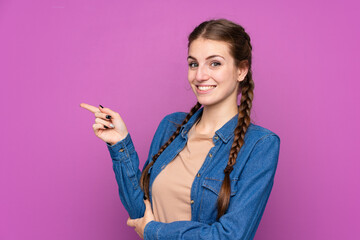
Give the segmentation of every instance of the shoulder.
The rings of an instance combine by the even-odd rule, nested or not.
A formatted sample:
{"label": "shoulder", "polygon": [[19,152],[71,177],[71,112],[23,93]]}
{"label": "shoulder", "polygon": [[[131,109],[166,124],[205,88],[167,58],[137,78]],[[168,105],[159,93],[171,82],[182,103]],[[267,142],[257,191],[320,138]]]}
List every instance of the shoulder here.
{"label": "shoulder", "polygon": [[256,124],[250,123],[250,124],[245,135],[245,142],[246,142],[250,144],[254,144],[258,143],[258,142],[266,139],[270,139],[274,141],[278,141],[280,144],[280,137],[274,132],[266,128]]}
{"label": "shoulder", "polygon": [[239,166],[247,166],[248,172],[250,174],[257,172],[261,169],[265,171],[271,169],[271,173],[275,172],[277,165],[279,156],[280,146],[280,138],[277,134],[270,130],[264,127],[254,124],[250,124],[247,131],[245,135],[245,141],[243,146],[241,149],[242,154],[239,154],[238,157],[237,162],[239,162]]}
{"label": "shoulder", "polygon": [[[248,128],[247,132],[246,132],[244,141],[243,150],[244,156],[248,157],[251,156],[262,156],[261,164],[264,164],[264,161],[269,161],[276,164],[277,160],[277,155],[279,154],[280,146],[280,137],[274,132],[264,127],[251,123]],[[269,157],[263,157],[267,155]]]}
{"label": "shoulder", "polygon": [[156,141],[160,142],[161,145],[165,143],[181,124],[185,118],[187,114],[186,112],[176,112],[168,114],[164,117],[163,117],[156,131],[155,136]]}
{"label": "shoulder", "polygon": [[171,113],[165,116],[164,119],[166,119],[168,121],[173,121],[180,122],[181,125],[181,123],[185,118],[188,113],[184,112],[174,112],[172,113]]}
{"label": "shoulder", "polygon": [[174,126],[176,127],[182,123],[188,113],[184,112],[174,112],[169,114],[167,114],[162,120],[161,119],[160,126],[164,127],[169,126],[169,127]]}

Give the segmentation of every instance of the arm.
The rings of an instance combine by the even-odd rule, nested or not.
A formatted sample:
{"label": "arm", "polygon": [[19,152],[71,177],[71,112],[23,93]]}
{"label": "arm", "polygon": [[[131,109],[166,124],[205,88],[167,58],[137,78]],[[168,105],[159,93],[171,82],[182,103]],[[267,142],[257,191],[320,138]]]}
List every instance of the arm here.
{"label": "arm", "polygon": [[139,185],[139,181],[141,174],[140,170],[138,169],[139,163],[139,159],[134,147],[130,134],[128,134],[125,139],[122,140],[111,146],[110,144],[106,143],[112,159],[113,165],[113,169],[118,186],[119,195],[121,201],[128,213],[131,218],[137,218],[143,216],[145,208],[145,206],[142,201],[143,197],[143,193]]}
{"label": "arm", "polygon": [[[131,218],[137,218],[144,215],[145,207],[143,200],[143,193],[139,184],[141,173],[139,169],[139,160],[129,133],[124,122],[118,113],[108,108],[104,108],[103,106],[96,107],[82,102],[79,106],[95,114],[95,124],[92,126],[96,136],[98,137],[106,143],[112,159],[113,161],[113,167],[118,185],[120,198],[125,208],[128,212]],[[163,144],[167,134],[173,129],[169,123],[171,118],[179,117],[180,115],[176,113],[168,115],[162,120],[154,136],[150,149],[149,155],[144,167],[144,169],[151,160],[153,155],[156,154],[161,145]]]}
{"label": "arm", "polygon": [[238,182],[239,186],[237,194],[233,198],[226,213],[216,222],[210,225],[194,221],[177,221],[170,223],[162,223],[154,221],[149,222],[146,226],[144,232],[145,239],[211,239],[253,239],[263,213],[272,188],[279,155],[280,140],[277,135],[267,135],[260,139],[255,145],[246,164]]}
{"label": "arm", "polygon": [[[120,199],[131,219],[139,218],[144,216],[145,206],[143,199],[144,194],[140,186],[141,171],[139,169],[139,159],[130,135],[129,133],[124,139],[113,145],[106,143],[113,163],[113,168],[118,186],[118,188]],[[160,123],[156,131],[151,144],[148,157],[144,165],[143,170],[152,159],[152,156],[156,154],[166,138],[165,130],[167,129],[169,121],[168,121],[166,116]]]}

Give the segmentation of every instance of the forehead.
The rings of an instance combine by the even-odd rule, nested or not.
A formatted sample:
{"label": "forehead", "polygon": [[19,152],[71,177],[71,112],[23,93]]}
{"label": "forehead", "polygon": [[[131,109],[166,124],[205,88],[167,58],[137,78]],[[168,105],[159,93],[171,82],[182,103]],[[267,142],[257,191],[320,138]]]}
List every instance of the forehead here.
{"label": "forehead", "polygon": [[214,55],[220,55],[224,57],[225,58],[229,58],[230,56],[230,51],[228,43],[221,41],[212,40],[201,38],[197,38],[199,39],[194,40],[191,44],[188,51],[188,54],[196,58],[206,58],[207,56]]}

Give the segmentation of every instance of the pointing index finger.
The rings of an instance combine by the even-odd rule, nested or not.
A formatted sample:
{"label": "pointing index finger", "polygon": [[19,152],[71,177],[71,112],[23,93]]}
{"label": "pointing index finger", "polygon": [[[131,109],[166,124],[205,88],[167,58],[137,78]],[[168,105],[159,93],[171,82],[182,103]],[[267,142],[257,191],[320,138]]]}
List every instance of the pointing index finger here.
{"label": "pointing index finger", "polygon": [[89,111],[94,112],[92,113],[100,112],[100,110],[96,107],[85,103],[81,103],[80,106],[81,107],[88,110]]}

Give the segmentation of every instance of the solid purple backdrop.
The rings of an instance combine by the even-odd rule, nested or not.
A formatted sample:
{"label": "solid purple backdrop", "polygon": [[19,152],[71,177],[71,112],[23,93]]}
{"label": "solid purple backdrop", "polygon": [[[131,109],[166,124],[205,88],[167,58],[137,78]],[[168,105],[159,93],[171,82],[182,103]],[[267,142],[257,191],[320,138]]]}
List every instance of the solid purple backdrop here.
{"label": "solid purple backdrop", "polygon": [[299,240],[308,239],[359,239],[360,190],[359,137],[360,130],[359,93],[359,4],[355,1],[195,1],[122,1],[52,0],[18,1],[2,0],[0,4],[0,55],[1,103],[0,220],[0,239],[54,239],[137,239],[137,233],[125,224],[128,216],[119,199],[110,156],[104,143],[93,134],[94,115],[79,107],[80,102],[109,107],[121,113],[131,133],[141,160],[140,168],[145,161],[152,137],[159,122],[166,114],[176,111],[188,111],[196,100],[187,82],[187,36],[196,25],[207,19],[224,17],[243,25],[252,38],[255,93],[252,116],[256,123],[277,133],[281,139],[281,151],[274,187],[255,239]]}

